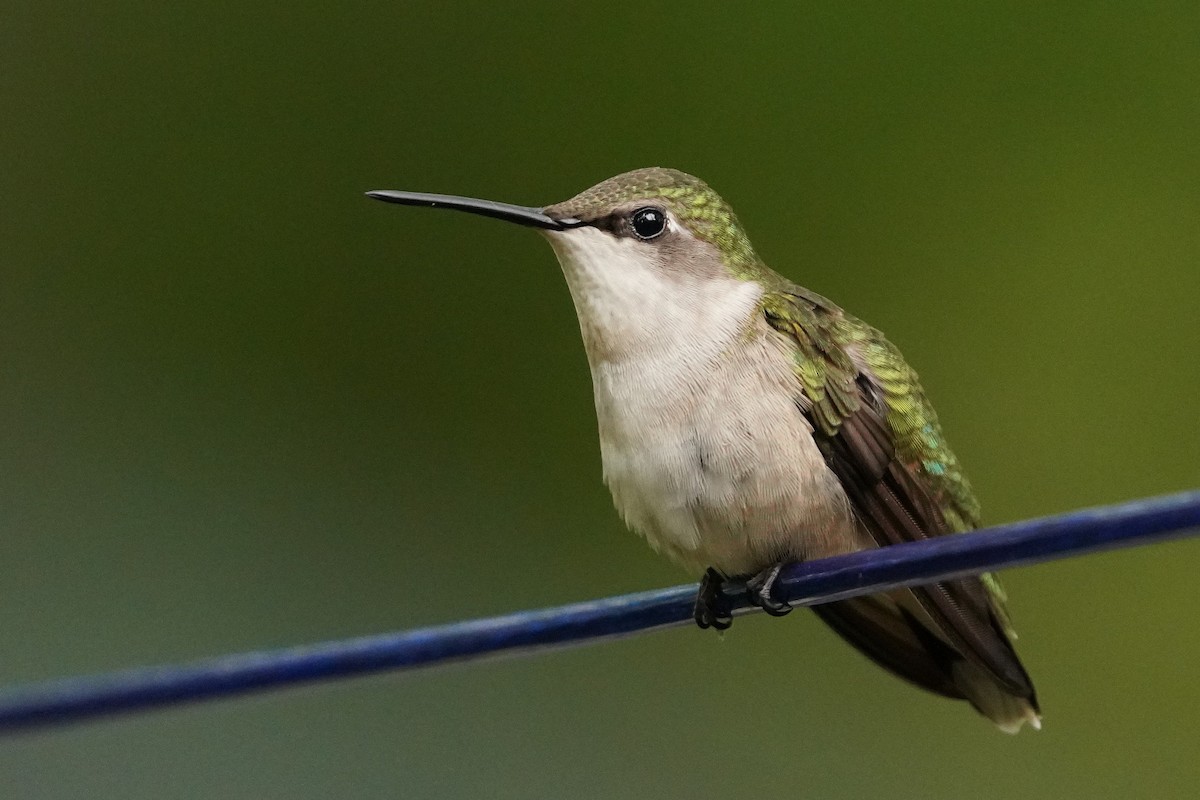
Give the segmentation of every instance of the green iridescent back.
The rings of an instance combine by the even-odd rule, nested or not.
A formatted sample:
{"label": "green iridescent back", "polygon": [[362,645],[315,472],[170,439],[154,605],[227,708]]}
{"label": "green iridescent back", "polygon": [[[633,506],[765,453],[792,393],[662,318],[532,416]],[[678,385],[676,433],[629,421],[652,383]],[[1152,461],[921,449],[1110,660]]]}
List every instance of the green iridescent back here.
{"label": "green iridescent back", "polygon": [[796,371],[812,409],[810,415],[819,433],[827,437],[838,436],[844,422],[866,403],[857,365],[849,352],[854,349],[875,384],[881,389],[886,408],[885,417],[897,460],[916,476],[940,510],[949,531],[964,531],[979,526],[979,507],[960,464],[946,442],[936,414],[915,373],[898,351],[878,330],[844,312],[828,300],[781,279],[764,294],[763,307],[772,326],[789,334],[798,343]]}
{"label": "green iridescent back", "polygon": [[887,404],[887,418],[894,438],[897,458],[913,472],[922,476],[942,510],[949,528],[954,531],[963,531],[978,527],[980,520],[980,508],[963,469],[946,441],[936,414],[920,383],[916,372],[909,366],[900,353],[878,330],[848,315],[843,323],[846,339],[859,347],[866,365],[885,393]]}

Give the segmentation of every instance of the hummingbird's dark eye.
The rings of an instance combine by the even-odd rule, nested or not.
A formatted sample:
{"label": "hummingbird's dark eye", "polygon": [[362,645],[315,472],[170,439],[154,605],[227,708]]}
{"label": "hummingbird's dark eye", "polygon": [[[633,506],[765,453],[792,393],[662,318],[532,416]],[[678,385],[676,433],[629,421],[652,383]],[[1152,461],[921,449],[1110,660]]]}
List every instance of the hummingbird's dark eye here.
{"label": "hummingbird's dark eye", "polygon": [[667,222],[665,213],[660,209],[653,207],[643,207],[634,211],[630,218],[633,231],[640,238],[644,240],[652,239],[660,235],[665,231]]}

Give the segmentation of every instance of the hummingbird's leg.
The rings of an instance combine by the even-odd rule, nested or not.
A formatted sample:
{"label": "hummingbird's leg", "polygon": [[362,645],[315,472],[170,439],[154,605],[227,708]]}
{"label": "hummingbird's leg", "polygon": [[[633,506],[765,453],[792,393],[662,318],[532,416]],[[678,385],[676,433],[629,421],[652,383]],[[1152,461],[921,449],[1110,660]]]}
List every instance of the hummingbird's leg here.
{"label": "hummingbird's leg", "polygon": [[793,609],[788,603],[776,600],[772,595],[774,587],[782,569],[788,562],[781,561],[748,578],[745,582],[750,602],[772,616],[784,616]]}
{"label": "hummingbird's leg", "polygon": [[701,629],[713,628],[719,631],[728,629],[732,623],[732,612],[730,600],[723,592],[724,578],[716,569],[709,567],[701,578],[694,608],[694,620]]}

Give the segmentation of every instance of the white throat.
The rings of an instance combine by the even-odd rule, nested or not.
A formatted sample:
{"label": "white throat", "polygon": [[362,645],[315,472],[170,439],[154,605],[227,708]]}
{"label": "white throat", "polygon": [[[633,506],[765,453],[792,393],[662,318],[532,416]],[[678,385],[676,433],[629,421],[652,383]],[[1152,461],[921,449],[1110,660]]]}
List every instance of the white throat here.
{"label": "white throat", "polygon": [[584,343],[593,371],[602,362],[650,356],[669,359],[681,358],[694,369],[741,334],[754,313],[762,290],[758,284],[724,275],[703,274],[683,268],[670,269],[661,263],[657,251],[634,239],[616,237],[595,228],[580,228],[565,232],[546,233],[559,259],[576,308]]}

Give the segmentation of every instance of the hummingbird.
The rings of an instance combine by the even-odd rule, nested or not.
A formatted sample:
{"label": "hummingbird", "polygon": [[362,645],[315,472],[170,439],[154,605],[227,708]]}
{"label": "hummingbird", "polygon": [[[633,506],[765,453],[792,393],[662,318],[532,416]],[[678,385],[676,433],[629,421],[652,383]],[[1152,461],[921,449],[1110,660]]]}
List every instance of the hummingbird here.
{"label": "hummingbird", "polygon": [[[700,577],[694,619],[701,628],[725,629],[732,621],[725,586],[743,584],[754,604],[776,617],[791,610],[772,591],[783,565],[970,530],[979,526],[979,506],[914,370],[883,334],[824,297],[788,281],[760,259],[730,206],[702,180],[674,169],[648,168],[620,174],[554,206],[530,207],[458,196],[391,190],[366,193],[380,201],[463,211],[538,229],[548,240],[560,263],[574,304],[593,383],[604,479],[623,520],[655,549]],[[814,613],[876,664],[934,694],[966,701],[1005,732],[1016,733],[1024,723],[1040,729],[1041,716],[1033,684],[1015,651],[1003,591],[993,575],[986,574],[813,606]]]}

